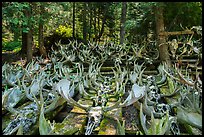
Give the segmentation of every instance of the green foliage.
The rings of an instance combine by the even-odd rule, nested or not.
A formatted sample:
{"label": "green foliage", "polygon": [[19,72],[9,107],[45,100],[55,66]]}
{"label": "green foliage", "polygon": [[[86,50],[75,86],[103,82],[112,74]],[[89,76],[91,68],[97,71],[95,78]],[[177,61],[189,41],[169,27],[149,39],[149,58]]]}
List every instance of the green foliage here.
{"label": "green foliage", "polygon": [[16,31],[20,31],[21,29],[21,25],[23,29],[25,32],[27,30],[24,30],[24,29],[28,27],[27,26],[29,20],[24,14],[24,10],[26,10],[30,9],[30,4],[27,2],[4,2],[3,5],[2,10],[2,14],[4,21],[5,19],[11,31],[15,32]]}
{"label": "green foliage", "polygon": [[185,27],[190,28],[193,26],[202,26],[202,7],[200,2],[167,2],[166,4],[165,2],[164,15],[165,23],[168,28],[167,29],[168,31],[183,30],[183,28],[181,28],[181,26],[185,28]]}
{"label": "green foliage", "polygon": [[21,49],[21,45],[22,45],[21,41],[12,41],[10,42],[3,42],[2,45],[2,50],[5,51],[3,50],[8,51],[19,51],[17,50]]}
{"label": "green foliage", "polygon": [[[27,33],[30,27],[32,28],[32,32],[34,36],[38,35],[39,22],[43,23],[44,27],[44,35],[50,35],[50,33],[54,31],[67,37],[72,36],[73,12],[73,3],[67,2],[2,2],[2,19],[3,17],[2,29],[4,32],[8,29],[9,32],[15,34],[16,38],[20,37],[22,31],[23,32]],[[125,27],[126,34],[126,38],[129,43],[139,43],[145,39],[150,29],[155,33],[155,23],[154,6],[162,6],[164,9],[164,19],[165,23],[166,31],[177,31],[182,30],[187,27],[190,28],[193,26],[202,26],[202,2],[127,2],[127,13]],[[101,41],[110,40],[116,42],[116,44],[119,39],[120,27],[121,9],[122,10],[121,2],[92,2],[88,3],[85,7],[83,6],[84,2],[75,2],[75,31],[76,37],[83,38],[83,25],[84,10],[86,10],[86,27],[87,39],[92,40],[98,37],[100,32],[101,32],[103,19],[105,18],[104,30],[102,34]],[[25,10],[31,10],[32,8],[32,13],[31,17],[27,18],[24,13]],[[3,34],[3,37],[8,37]],[[40,7],[44,10],[42,12]],[[31,25],[27,26],[29,22]]]}
{"label": "green foliage", "polygon": [[70,26],[66,27],[66,26],[61,25],[56,29],[56,33],[61,35],[65,37],[72,37],[72,28]]}

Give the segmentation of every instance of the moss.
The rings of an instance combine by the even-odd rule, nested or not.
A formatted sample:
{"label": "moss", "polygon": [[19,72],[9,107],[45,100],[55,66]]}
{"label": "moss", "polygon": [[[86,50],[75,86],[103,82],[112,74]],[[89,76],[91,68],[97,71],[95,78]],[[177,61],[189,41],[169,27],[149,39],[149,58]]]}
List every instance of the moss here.
{"label": "moss", "polygon": [[[110,111],[109,111],[103,115],[105,115],[105,116],[103,120],[102,120],[100,125],[100,129],[98,133],[100,135],[117,135],[115,134],[119,133],[120,128],[115,119],[115,118],[121,120],[122,118],[122,109],[120,108],[116,108],[118,109],[114,109]],[[115,104],[113,102],[109,102],[108,101],[107,106],[111,106]]]}
{"label": "moss", "polygon": [[71,135],[75,133],[79,130],[77,127],[71,126],[70,125],[67,121],[67,123],[65,122],[63,123],[59,123],[55,124],[55,128],[54,132],[57,134],[64,135]]}
{"label": "moss", "polygon": [[[106,116],[109,116],[117,118],[120,120],[121,120],[122,116],[122,108],[116,108],[112,110],[105,113]],[[112,106],[116,103],[114,102],[109,102],[108,101],[107,106]]]}
{"label": "moss", "polygon": [[15,120],[15,115],[10,114],[6,114],[2,119],[2,129],[3,131],[14,118]]}
{"label": "moss", "polygon": [[[179,97],[179,95],[176,95],[170,98],[166,98],[164,99],[168,102],[166,103],[171,103],[169,104],[177,102],[177,100]],[[161,87],[160,90],[161,93],[165,95],[168,95],[169,94],[169,90],[168,87]]]}
{"label": "moss", "polygon": [[69,113],[67,117],[66,117],[62,123],[59,123],[55,124],[54,133],[62,135],[71,135],[79,131],[79,134],[82,134],[83,132],[83,128],[86,121],[85,122],[86,118],[86,115],[82,114],[79,114],[71,112],[72,113]]}
{"label": "moss", "polygon": [[[16,115],[12,114],[9,112],[8,112],[3,116],[2,121],[2,129],[5,129],[11,121],[15,119]],[[25,103],[21,106],[17,108],[17,110],[21,110],[26,106],[32,103],[33,102],[27,102]]]}
{"label": "moss", "polygon": [[98,135],[116,135],[116,121],[112,119],[108,118],[105,117],[102,121],[100,125],[100,129]]}
{"label": "moss", "polygon": [[202,135],[202,131],[187,124],[183,124],[183,125],[185,128],[188,134],[193,135]]}
{"label": "moss", "polygon": [[52,119],[63,109],[66,104],[67,103],[63,102],[65,103],[59,106],[54,110],[51,112],[45,114],[46,119],[52,120],[50,119]]}
{"label": "moss", "polygon": [[[87,116],[85,110],[82,109],[78,107],[74,107],[72,110],[63,121],[64,122],[55,124],[54,132],[55,134],[64,135],[83,134],[84,132],[84,127],[86,123],[86,120]],[[86,100],[80,99],[78,102],[82,104],[89,105],[91,106],[93,102],[92,101],[88,101]]]}

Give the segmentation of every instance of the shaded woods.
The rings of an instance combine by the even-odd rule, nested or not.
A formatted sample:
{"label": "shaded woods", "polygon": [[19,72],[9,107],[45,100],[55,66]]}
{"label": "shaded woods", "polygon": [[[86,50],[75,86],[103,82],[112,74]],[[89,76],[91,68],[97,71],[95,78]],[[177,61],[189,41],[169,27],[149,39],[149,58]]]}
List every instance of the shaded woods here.
{"label": "shaded woods", "polygon": [[81,2],[2,2],[2,119],[2,134],[7,135],[202,135],[202,10],[202,2]]}

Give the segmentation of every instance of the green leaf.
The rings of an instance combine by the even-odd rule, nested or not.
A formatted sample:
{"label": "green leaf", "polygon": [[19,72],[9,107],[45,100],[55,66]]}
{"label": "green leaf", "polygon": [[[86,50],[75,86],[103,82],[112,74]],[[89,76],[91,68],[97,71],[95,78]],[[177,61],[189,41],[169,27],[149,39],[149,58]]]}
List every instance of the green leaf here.
{"label": "green leaf", "polygon": [[30,29],[27,27],[28,28],[23,28],[23,32],[25,33],[29,33],[28,32]]}
{"label": "green leaf", "polygon": [[12,22],[13,24],[17,25],[19,22],[20,21],[16,18],[14,18]]}

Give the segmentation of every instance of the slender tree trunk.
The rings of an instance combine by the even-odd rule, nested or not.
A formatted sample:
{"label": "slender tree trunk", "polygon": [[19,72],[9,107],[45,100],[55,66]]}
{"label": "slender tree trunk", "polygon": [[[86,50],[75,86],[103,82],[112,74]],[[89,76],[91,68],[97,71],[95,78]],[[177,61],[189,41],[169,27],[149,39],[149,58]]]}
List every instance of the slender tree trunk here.
{"label": "slender tree trunk", "polygon": [[157,39],[159,47],[160,60],[163,62],[165,62],[169,65],[171,65],[171,63],[168,51],[168,47],[166,43],[166,36],[162,35],[159,35],[160,33],[165,31],[164,28],[164,22],[163,11],[163,7],[159,5],[155,7],[155,15],[156,27]]}
{"label": "slender tree trunk", "polygon": [[[38,41],[40,54],[45,58],[47,57],[47,56],[46,50],[44,46],[44,42],[43,27],[43,21],[41,18],[39,22],[39,26]],[[44,9],[43,5],[40,5],[40,14],[42,19],[42,15],[44,14]]]}
{"label": "slender tree trunk", "polygon": [[102,26],[100,32],[99,31],[98,41],[100,41],[100,39],[102,36],[104,31],[106,19],[106,17],[105,15],[102,21]]}
{"label": "slender tree trunk", "polygon": [[93,17],[92,13],[93,15],[92,10],[92,4],[90,2],[89,6],[90,16],[89,20],[90,18],[89,22],[90,20],[89,25],[89,42],[91,40],[91,36],[92,24],[92,15]]}
{"label": "slender tree trunk", "polygon": [[123,44],[124,43],[125,35],[125,25],[126,17],[127,7],[127,3],[126,2],[122,2],[122,8],[121,21],[120,35],[120,44]]}
{"label": "slender tree trunk", "polygon": [[27,34],[27,38],[26,42],[27,46],[27,63],[31,61],[32,59],[32,29],[31,31],[32,28],[30,20],[31,16],[31,9],[27,9],[29,10],[25,10],[25,15],[27,19],[28,17],[28,24],[29,30]]}
{"label": "slender tree trunk", "polygon": [[74,40],[75,38],[75,2],[73,2],[73,34],[72,32],[73,35]]}
{"label": "slender tree trunk", "polygon": [[98,41],[98,37],[100,29],[100,9],[98,9],[98,13],[97,24],[97,36],[96,34],[97,37],[96,38]]}
{"label": "slender tree trunk", "polygon": [[96,40],[97,32],[96,23],[97,23],[96,19],[97,19],[96,13],[96,9],[94,9],[94,33],[95,37],[94,39],[95,43],[97,39]]}
{"label": "slender tree trunk", "polygon": [[86,12],[87,9],[86,2],[84,2],[83,9],[82,15],[83,13],[82,17],[83,15],[83,37],[84,43],[87,43],[87,25],[86,16],[87,10]]}
{"label": "slender tree trunk", "polygon": [[20,53],[23,58],[25,54],[26,56],[27,48],[27,33],[23,32],[22,33],[22,47],[20,52],[18,53]]}

